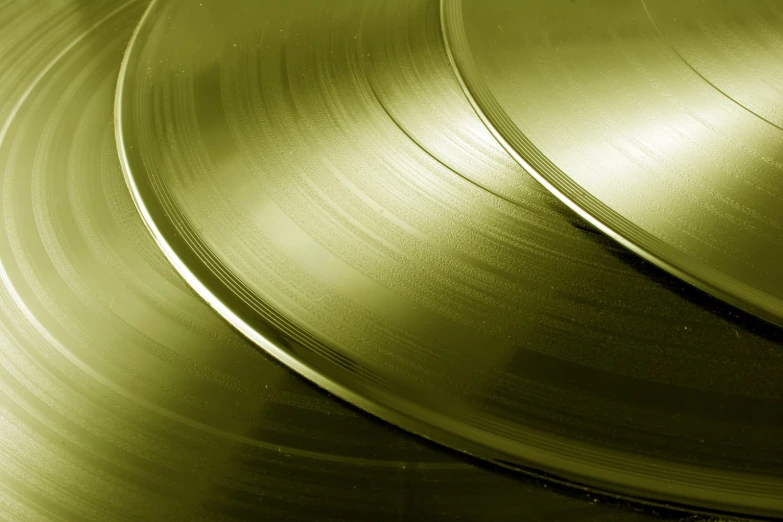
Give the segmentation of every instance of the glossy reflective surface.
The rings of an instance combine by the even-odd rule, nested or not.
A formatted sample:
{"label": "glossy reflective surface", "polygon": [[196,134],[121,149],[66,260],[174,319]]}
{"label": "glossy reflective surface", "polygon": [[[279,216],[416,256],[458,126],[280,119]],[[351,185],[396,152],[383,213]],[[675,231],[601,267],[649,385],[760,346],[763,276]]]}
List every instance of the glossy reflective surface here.
{"label": "glossy reflective surface", "polygon": [[[186,287],[148,235],[128,193],[117,157],[113,121],[114,90],[123,52],[145,5],[137,1],[0,1],[0,210],[0,520],[407,520],[411,519],[653,521],[656,513],[574,492],[552,492],[553,486],[531,480],[518,480],[477,467],[355,411],[272,361],[231,329]],[[660,516],[673,521],[684,517],[664,512]]]}
{"label": "glossy reflective surface", "polygon": [[169,260],[210,304],[261,347],[316,382],[373,413],[433,439],[508,466],[526,466],[577,482],[652,499],[696,504],[704,508],[776,515],[783,513],[781,346],[781,331],[714,300],[643,263],[579,221],[507,156],[475,115],[451,69],[442,40],[437,1],[314,1],[305,3],[204,0],[197,9],[179,1],[155,4],[145,17],[128,52],[117,95],[117,127],[122,158],[137,205]]}
{"label": "glossy reflective surface", "polygon": [[499,1],[443,0],[445,30],[454,61],[469,94],[500,140],[522,165],[579,213],[626,246],[687,281],[772,322],[783,325],[783,92],[783,10],[776,0],[569,0]]}

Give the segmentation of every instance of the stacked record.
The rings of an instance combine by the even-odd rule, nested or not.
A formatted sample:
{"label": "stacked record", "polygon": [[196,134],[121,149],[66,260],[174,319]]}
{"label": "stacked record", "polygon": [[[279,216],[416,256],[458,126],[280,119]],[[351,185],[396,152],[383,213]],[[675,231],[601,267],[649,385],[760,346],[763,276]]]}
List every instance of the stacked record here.
{"label": "stacked record", "polygon": [[663,520],[783,517],[783,226],[783,12],[773,0],[597,0],[510,1],[406,0],[218,1],[0,0],[0,231],[0,518],[14,520]]}

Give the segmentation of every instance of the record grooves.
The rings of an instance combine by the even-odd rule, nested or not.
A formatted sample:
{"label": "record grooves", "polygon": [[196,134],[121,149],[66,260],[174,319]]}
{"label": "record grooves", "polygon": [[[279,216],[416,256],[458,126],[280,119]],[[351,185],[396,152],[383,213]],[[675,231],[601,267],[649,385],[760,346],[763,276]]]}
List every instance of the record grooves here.
{"label": "record grooves", "polygon": [[396,519],[415,515],[439,519],[485,516],[501,519],[570,517],[575,520],[650,520],[650,516],[623,504],[596,506],[581,495],[568,495],[482,469],[360,414],[316,390],[260,354],[224,324],[184,286],[148,236],[128,194],[115,151],[112,111],[117,73],[128,40],[144,8],[143,2],[98,1],[48,4],[12,2],[20,18],[0,31],[2,61],[13,55],[15,77],[1,79],[4,138],[0,143],[0,175],[3,193],[1,254],[4,284],[0,285],[0,518],[11,520],[303,520],[330,517],[341,520]]}
{"label": "record grooves", "polygon": [[[197,3],[96,0],[0,1],[0,497],[0,520],[419,520],[705,521],[735,513],[760,519],[779,515],[781,424],[772,413],[780,408],[781,331],[691,289],[617,246],[558,202],[503,150],[466,99],[444,46],[438,0],[327,0],[307,3],[201,0]],[[679,481],[681,490],[661,492],[663,482]],[[436,445],[393,425],[435,440]]]}
{"label": "record grooves", "polygon": [[[765,337],[746,315],[732,321],[715,301],[701,307],[658,272],[651,278],[631,269],[629,257],[600,237],[580,230],[575,218],[506,157],[472,110],[448,61],[435,2],[332,2],[303,13],[283,4],[260,5],[236,0],[225,11],[208,1],[200,11],[154,3],[139,27],[126,57],[117,92],[117,127],[122,164],[139,211],[171,263],[213,308],[262,348],[331,392],[417,434],[496,462],[515,465],[607,491],[712,510],[769,516],[778,513],[780,422],[768,413],[780,408],[780,338],[776,331]],[[497,197],[503,189],[516,197]]]}
{"label": "record grooves", "polygon": [[[443,27],[451,60],[468,97],[499,142],[532,175],[573,210],[621,244],[682,279],[772,323],[783,326],[783,286],[779,277],[783,258],[783,194],[780,190],[781,166],[781,129],[780,48],[783,18],[773,2],[758,0],[739,3],[720,0],[574,2],[559,0],[521,5],[509,0],[497,0],[487,7],[459,0],[442,0]],[[537,103],[523,102],[532,97]]]}

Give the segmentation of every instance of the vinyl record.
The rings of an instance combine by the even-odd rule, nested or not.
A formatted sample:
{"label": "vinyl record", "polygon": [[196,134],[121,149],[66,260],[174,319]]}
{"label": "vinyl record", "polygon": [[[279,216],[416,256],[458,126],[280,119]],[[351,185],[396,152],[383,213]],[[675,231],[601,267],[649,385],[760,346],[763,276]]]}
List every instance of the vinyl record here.
{"label": "vinyl record", "polygon": [[521,165],[573,209],[622,244],[688,282],[776,324],[783,325],[783,57],[783,10],[776,0],[551,0],[485,2],[442,0],[444,28],[453,61],[469,96],[496,136]]}
{"label": "vinyl record", "polygon": [[122,55],[144,7],[143,2],[14,0],[0,3],[0,182],[2,189],[0,259],[0,519],[17,521],[196,520],[568,520],[577,521],[682,519],[683,515],[645,510],[578,492],[553,492],[553,485],[510,477],[479,468],[349,408],[271,360],[227,325],[182,282],[148,235],[128,193],[116,153],[113,120],[114,92]]}
{"label": "vinyl record", "polygon": [[202,0],[197,8],[187,2],[158,2],[146,13],[129,48],[118,85],[116,114],[121,160],[138,209],[169,260],[207,302],[258,345],[321,386],[391,422],[435,440],[510,467],[530,469],[591,487],[707,509],[766,515],[783,514],[781,332],[654,269],[575,218],[507,156],[479,120],[464,95],[445,54],[437,1],[315,1],[306,3]]}

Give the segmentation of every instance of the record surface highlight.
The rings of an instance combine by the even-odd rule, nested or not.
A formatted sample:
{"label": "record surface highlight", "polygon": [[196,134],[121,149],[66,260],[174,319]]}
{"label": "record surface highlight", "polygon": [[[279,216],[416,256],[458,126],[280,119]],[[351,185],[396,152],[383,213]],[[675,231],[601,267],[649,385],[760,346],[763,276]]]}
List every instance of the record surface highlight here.
{"label": "record surface highlight", "polygon": [[[542,483],[519,480],[483,469],[348,407],[268,358],[226,324],[184,284],[149,236],[128,193],[116,153],[113,116],[115,86],[122,56],[146,3],[72,0],[51,2],[0,0],[0,185],[0,485],[0,519],[9,520],[332,520],[469,519],[602,521],[606,520],[652,522],[659,517],[621,503],[605,506],[582,493],[558,494]],[[668,513],[667,520],[684,518]]]}
{"label": "record surface highlight", "polygon": [[156,2],[147,13],[127,53],[117,93],[116,121],[121,160],[137,206],[167,258],[206,301],[256,344],[313,381],[366,410],[414,432],[509,467],[525,468],[596,488],[657,501],[696,505],[703,509],[771,516],[783,514],[783,477],[779,442],[783,436],[780,331],[684,285],[608,241],[565,208],[506,155],[473,111],[453,72],[443,43],[437,1],[308,2],[308,10],[286,2],[206,1],[196,9],[183,2]]}
{"label": "record surface highlight", "polygon": [[495,136],[529,173],[587,220],[631,250],[690,283],[771,322],[783,326],[783,92],[783,11],[775,0],[594,0],[475,1],[442,0],[444,32],[453,62],[468,96]]}

